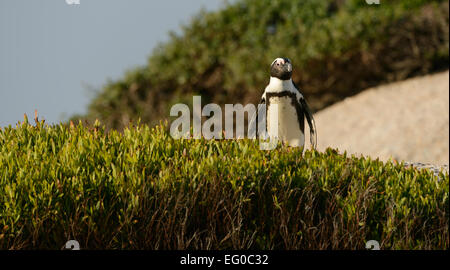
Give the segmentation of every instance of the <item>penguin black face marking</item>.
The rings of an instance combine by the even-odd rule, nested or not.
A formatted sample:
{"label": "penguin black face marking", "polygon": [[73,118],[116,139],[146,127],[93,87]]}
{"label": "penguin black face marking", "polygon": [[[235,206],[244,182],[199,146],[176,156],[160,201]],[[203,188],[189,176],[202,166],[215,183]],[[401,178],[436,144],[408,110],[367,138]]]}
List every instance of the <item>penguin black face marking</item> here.
{"label": "penguin black face marking", "polygon": [[282,80],[287,80],[291,79],[292,73],[292,65],[289,59],[287,58],[277,58],[272,62],[271,67],[271,76],[274,77],[278,78]]}

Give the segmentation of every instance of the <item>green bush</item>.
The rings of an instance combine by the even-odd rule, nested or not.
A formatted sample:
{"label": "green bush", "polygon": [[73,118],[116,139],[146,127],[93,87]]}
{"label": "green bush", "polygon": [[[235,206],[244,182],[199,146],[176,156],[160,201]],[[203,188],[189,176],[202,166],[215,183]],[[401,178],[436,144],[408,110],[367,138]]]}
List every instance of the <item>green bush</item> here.
{"label": "green bush", "polygon": [[172,139],[163,126],[150,127],[146,125],[129,126],[121,133],[115,130],[108,132],[97,122],[91,130],[80,123],[76,126],[56,125],[48,126],[39,121],[34,127],[26,121],[14,127],[0,128],[0,249],[61,249],[69,239],[77,239],[84,249],[364,249],[366,240],[379,240],[383,249],[449,249],[449,175],[441,173],[439,180],[429,171],[404,168],[403,164],[385,163],[368,158],[351,156],[329,149],[325,152],[307,151],[279,146],[275,151],[261,151],[256,140],[216,140]]}
{"label": "green bush", "polygon": [[278,56],[288,57],[293,61],[294,69],[293,78],[302,90],[314,110],[318,110],[369,87],[448,68],[449,52],[449,1],[409,0],[383,1],[380,5],[367,5],[364,0],[304,0],[300,1],[282,0],[240,0],[228,5],[218,12],[202,12],[193,18],[190,24],[183,27],[181,35],[171,34],[170,40],[153,51],[147,65],[128,71],[122,79],[108,82],[98,93],[90,105],[86,116],[77,116],[73,118],[100,119],[109,128],[123,129],[131,121],[140,118],[146,123],[153,125],[168,117],[171,104],[179,102],[190,104],[194,93],[202,95],[204,102],[226,103],[257,104],[268,81],[270,63]]}

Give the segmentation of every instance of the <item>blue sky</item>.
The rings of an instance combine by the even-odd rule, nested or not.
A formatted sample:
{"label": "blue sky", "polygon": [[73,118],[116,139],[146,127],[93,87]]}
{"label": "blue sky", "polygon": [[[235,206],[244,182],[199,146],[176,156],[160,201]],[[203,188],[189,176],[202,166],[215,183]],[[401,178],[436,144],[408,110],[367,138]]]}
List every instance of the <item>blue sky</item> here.
{"label": "blue sky", "polygon": [[0,126],[14,125],[22,119],[25,112],[31,119],[36,108],[41,119],[45,119],[47,123],[56,123],[67,118],[75,113],[84,113],[88,104],[94,93],[92,89],[99,89],[109,79],[118,79],[128,69],[145,64],[149,55],[158,43],[168,41],[168,31],[180,32],[180,25],[188,23],[193,15],[197,14],[202,7],[208,10],[216,10],[224,5],[223,0],[170,0],[160,1],[138,0],[80,0],[80,5],[68,5],[65,0],[0,0]]}

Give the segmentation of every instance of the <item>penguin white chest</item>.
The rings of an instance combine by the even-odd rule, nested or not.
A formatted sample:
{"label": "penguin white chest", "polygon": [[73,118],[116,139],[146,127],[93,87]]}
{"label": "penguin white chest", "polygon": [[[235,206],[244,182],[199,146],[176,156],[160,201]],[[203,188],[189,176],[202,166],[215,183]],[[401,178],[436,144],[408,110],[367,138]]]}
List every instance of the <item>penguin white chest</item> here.
{"label": "penguin white chest", "polygon": [[[296,101],[290,96],[274,96],[269,98],[269,105],[267,109],[267,129],[269,137],[277,137],[290,146],[295,147],[303,147],[305,138],[303,130],[303,112],[299,118],[296,106]],[[278,122],[278,125],[273,124]],[[276,105],[278,106],[271,106]]]}

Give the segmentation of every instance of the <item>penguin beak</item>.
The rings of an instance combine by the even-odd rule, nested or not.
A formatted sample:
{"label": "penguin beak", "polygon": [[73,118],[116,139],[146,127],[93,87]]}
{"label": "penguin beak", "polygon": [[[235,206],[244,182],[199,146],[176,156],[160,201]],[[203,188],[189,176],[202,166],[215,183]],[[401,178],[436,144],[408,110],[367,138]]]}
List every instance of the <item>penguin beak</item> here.
{"label": "penguin beak", "polygon": [[288,72],[292,72],[292,64],[290,62],[286,62],[285,65],[286,69]]}

